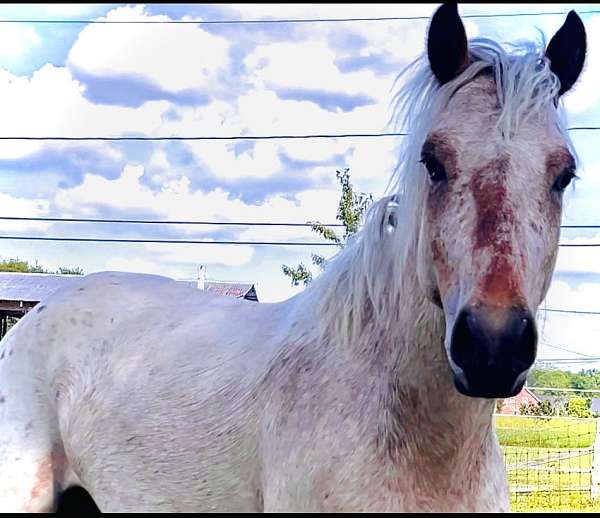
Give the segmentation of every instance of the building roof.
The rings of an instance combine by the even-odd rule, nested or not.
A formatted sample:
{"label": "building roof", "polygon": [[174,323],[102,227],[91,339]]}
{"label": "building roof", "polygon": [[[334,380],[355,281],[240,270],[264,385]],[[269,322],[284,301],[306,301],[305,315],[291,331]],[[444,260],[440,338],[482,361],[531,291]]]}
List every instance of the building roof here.
{"label": "building roof", "polygon": [[0,300],[7,300],[33,302],[38,302],[44,299],[57,290],[62,287],[66,286],[82,277],[77,275],[63,275],[51,274],[0,272]]}
{"label": "building roof", "polygon": [[[246,298],[252,300],[257,300],[256,292],[253,284],[249,283],[239,283],[219,281],[205,281],[205,290],[212,293],[240,298]],[[190,287],[197,288],[197,281],[178,281],[178,282],[190,285]]]}
{"label": "building roof", "polygon": [[[76,275],[0,272],[0,300],[7,301],[39,302],[58,290],[81,278],[81,276]],[[205,290],[217,294],[257,301],[256,289],[252,283],[234,283],[218,281],[205,281]],[[195,281],[176,281],[194,288],[198,287]]]}
{"label": "building roof", "polygon": [[539,404],[542,400],[533,392],[526,386],[524,386],[522,390],[519,394],[527,394],[534,398]]}

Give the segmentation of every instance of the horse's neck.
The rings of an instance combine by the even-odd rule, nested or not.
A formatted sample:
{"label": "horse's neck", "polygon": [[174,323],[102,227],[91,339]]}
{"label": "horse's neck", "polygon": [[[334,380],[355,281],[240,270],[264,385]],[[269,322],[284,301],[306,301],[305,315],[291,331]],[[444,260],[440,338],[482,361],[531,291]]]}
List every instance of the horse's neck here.
{"label": "horse's neck", "polygon": [[[415,254],[410,254],[404,268],[400,292],[389,299],[399,306],[387,308],[385,319],[371,321],[360,336],[345,348],[335,343],[323,344],[308,330],[318,327],[314,324],[322,319],[317,302],[322,288],[312,287],[288,302],[291,306],[291,322],[285,321],[286,334],[292,329],[297,329],[285,348],[292,354],[300,352],[299,344],[313,344],[309,354],[319,357],[326,354],[343,355],[347,373],[377,381],[378,391],[368,391],[378,399],[370,403],[375,406],[381,443],[391,451],[398,447],[397,440],[418,444],[424,436],[439,445],[437,451],[446,453],[457,445],[471,443],[483,444],[491,425],[493,400],[466,397],[459,394],[454,386],[443,343],[445,328],[443,312],[424,297],[417,280],[415,261]],[[354,296],[366,297],[368,295],[355,293]]]}
{"label": "horse's neck", "polygon": [[377,364],[381,366],[381,377],[384,381],[381,388],[379,408],[382,418],[380,426],[380,439],[388,454],[393,457],[401,450],[415,452],[421,461],[423,451],[433,451],[432,463],[448,461],[453,457],[465,458],[460,449],[469,449],[474,456],[488,445],[494,401],[480,398],[470,398],[459,394],[454,385],[443,344],[445,329],[443,312],[422,296],[414,272],[408,272],[404,292],[398,296],[400,307],[398,313],[402,317],[396,328],[396,336],[389,336],[382,350],[383,357],[377,359]]}

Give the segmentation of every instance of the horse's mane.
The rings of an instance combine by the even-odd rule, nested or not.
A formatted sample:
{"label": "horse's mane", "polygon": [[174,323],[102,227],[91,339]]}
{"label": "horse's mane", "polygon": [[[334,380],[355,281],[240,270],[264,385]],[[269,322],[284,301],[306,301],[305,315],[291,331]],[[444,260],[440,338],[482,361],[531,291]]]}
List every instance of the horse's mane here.
{"label": "horse's mane", "polygon": [[[415,267],[415,257],[427,179],[425,171],[418,171],[422,144],[435,121],[456,91],[482,73],[490,72],[495,80],[500,111],[496,127],[507,141],[518,132],[520,126],[532,116],[548,117],[547,122],[554,125],[576,157],[575,152],[566,128],[562,104],[555,105],[561,83],[544,56],[545,42],[542,37],[538,44],[528,42],[512,46],[511,53],[495,42],[481,37],[469,42],[471,62],[467,69],[448,83],[441,86],[431,71],[426,53],[406,67],[396,78],[395,87],[402,78],[404,83],[392,99],[393,113],[390,122],[395,129],[409,133],[400,143],[398,155],[400,159],[387,189],[390,194],[373,204],[367,212],[363,228],[328,264],[325,270],[304,293],[303,302],[315,307],[319,322],[316,328],[321,339],[343,345],[353,342],[376,328],[378,333],[386,333],[398,319],[408,276],[414,278],[415,272],[410,273],[410,262]],[[390,234],[382,230],[390,210],[387,205],[393,197],[398,203],[395,209],[396,230]]]}

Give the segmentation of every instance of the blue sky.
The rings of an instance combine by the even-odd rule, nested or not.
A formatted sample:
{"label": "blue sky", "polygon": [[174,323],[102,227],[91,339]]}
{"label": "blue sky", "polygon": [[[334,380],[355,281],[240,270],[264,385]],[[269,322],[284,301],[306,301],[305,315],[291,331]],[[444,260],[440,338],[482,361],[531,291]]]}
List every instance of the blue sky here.
{"label": "blue sky", "polygon": [[[427,20],[361,22],[223,25],[79,24],[0,24],[0,136],[228,135],[373,132],[387,131],[391,85],[397,73],[423,50]],[[309,220],[334,221],[338,195],[334,170],[349,167],[356,189],[382,196],[394,163],[394,138],[336,140],[204,142],[0,142],[0,215],[305,222]],[[255,281],[261,301],[280,301],[297,292],[281,272],[281,264],[310,263],[310,252],[332,253],[333,249],[293,247],[91,244],[2,241],[0,255],[37,261],[49,268],[80,266],[87,272],[113,269],[163,274],[177,278],[194,278],[199,264],[205,264],[212,279]],[[33,4],[0,6],[0,19],[193,20],[429,16],[437,6],[372,4],[324,5]],[[268,240],[316,240],[307,230],[286,228],[166,227],[0,222],[0,232],[6,234]],[[547,307],[600,311],[600,249],[562,248]],[[600,160],[596,152],[600,132],[572,132],[582,162],[581,179],[566,196],[565,224],[600,224]],[[588,31],[589,50],[586,70],[575,90],[566,99],[570,125],[600,125],[600,14],[581,14]],[[546,343],[599,356],[600,317],[549,314],[543,324],[540,358],[573,356]],[[538,37],[538,28],[550,39],[565,17],[550,15],[513,18],[465,18],[468,35],[490,37],[504,41]],[[462,15],[596,9],[595,4],[471,4],[460,7]],[[564,232],[563,241],[600,242],[598,230]]]}

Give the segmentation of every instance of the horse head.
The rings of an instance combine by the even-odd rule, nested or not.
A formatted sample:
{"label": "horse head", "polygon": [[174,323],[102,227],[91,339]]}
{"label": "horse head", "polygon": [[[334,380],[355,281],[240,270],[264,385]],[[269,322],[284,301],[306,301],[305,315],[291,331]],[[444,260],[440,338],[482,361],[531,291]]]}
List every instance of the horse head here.
{"label": "horse head", "polygon": [[580,18],[572,11],[547,46],[544,54],[533,57],[481,59],[488,47],[470,46],[455,5],[445,4],[437,10],[430,23],[427,44],[427,58],[440,90],[448,89],[447,100],[432,119],[421,145],[421,175],[428,177],[419,238],[419,282],[428,298],[443,309],[446,326],[444,345],[456,387],[463,394],[475,397],[511,397],[519,392],[535,359],[537,343],[535,312],[547,292],[557,256],[563,193],[575,175],[576,161],[559,111],[561,96],[574,85],[583,67],[586,50],[585,30]]}

